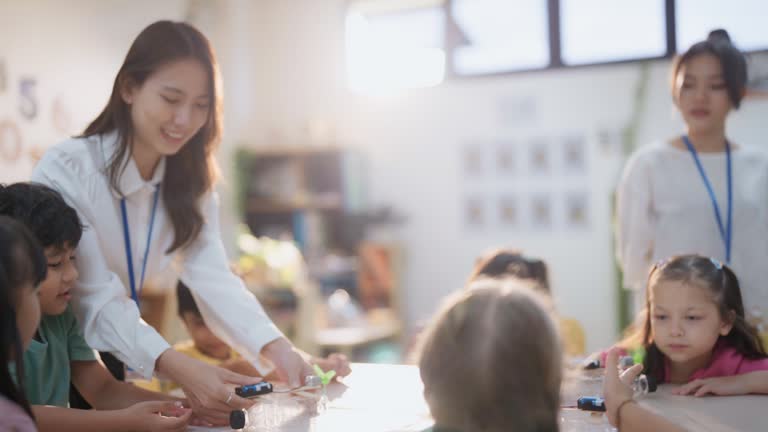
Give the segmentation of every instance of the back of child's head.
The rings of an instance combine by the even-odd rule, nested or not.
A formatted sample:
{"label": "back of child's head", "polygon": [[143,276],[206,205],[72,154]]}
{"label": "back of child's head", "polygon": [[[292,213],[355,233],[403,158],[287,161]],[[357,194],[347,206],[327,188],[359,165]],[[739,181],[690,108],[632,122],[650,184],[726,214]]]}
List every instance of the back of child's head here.
{"label": "back of child's head", "polygon": [[[19,306],[23,287],[36,286],[46,277],[47,263],[42,250],[33,236],[22,224],[8,217],[0,216],[0,366],[0,390],[3,396],[19,404],[32,416],[31,411],[22,390],[23,386],[23,362],[21,361],[23,353],[23,343],[17,319],[16,311]],[[9,363],[15,363],[17,376],[14,383],[8,367]]]}
{"label": "back of child's head", "polygon": [[201,316],[201,314],[194,298],[188,287],[180,280],[179,280],[176,287],[177,301],[177,312],[179,317],[183,319],[185,313],[191,313],[197,316]]}
{"label": "back of child's head", "polygon": [[526,256],[519,251],[508,249],[496,249],[482,256],[478,261],[474,269],[470,278],[470,282],[474,281],[482,277],[497,278],[509,277],[534,281],[539,288],[546,292],[550,292],[547,267],[544,261],[540,259]]}
{"label": "back of child's head", "polygon": [[425,332],[421,341],[419,367],[425,390],[425,398],[438,425],[467,432],[484,431],[558,431],[559,394],[562,377],[562,356],[557,328],[550,314],[551,308],[546,298],[518,281],[486,279],[471,284],[471,289],[460,292],[448,299]]}
{"label": "back of child's head", "polygon": [[762,358],[767,356],[756,329],[746,321],[741,291],[737,277],[730,267],[714,259],[698,255],[680,255],[658,262],[649,273],[646,295],[646,306],[644,324],[641,329],[642,333],[642,343],[646,350],[646,372],[660,377],[663,363],[663,355],[652,341],[652,305],[654,288],[662,283],[673,282],[685,284],[705,290],[716,307],[722,320],[733,325],[728,334],[719,338],[748,358]]}
{"label": "back of child's head", "polygon": [[82,235],[83,227],[75,209],[67,204],[60,193],[47,186],[37,183],[28,182],[5,185],[0,185],[0,215],[5,215],[13,218],[21,222],[29,228],[44,248],[52,247],[61,248],[67,247],[75,248],[78,244]]}
{"label": "back of child's head", "polygon": [[673,60],[671,77],[673,94],[675,90],[677,77],[681,70],[690,60],[701,55],[711,55],[717,58],[721,66],[723,78],[732,106],[738,109],[742,100],[748,77],[747,60],[743,53],[733,44],[727,31],[723,29],[717,29],[710,32],[707,39],[694,44],[687,50]]}

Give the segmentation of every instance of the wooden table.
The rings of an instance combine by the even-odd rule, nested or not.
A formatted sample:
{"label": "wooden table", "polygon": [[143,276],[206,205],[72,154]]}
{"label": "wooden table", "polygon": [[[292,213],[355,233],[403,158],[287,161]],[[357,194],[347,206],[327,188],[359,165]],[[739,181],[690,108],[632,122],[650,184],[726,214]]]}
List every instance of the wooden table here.
{"label": "wooden table", "polygon": [[[326,389],[330,401],[326,411],[319,413],[313,412],[313,404],[296,402],[302,399],[283,395],[273,395],[273,400],[254,405],[248,412],[254,423],[244,431],[251,432],[328,432],[351,431],[380,432],[415,432],[423,430],[433,424],[422,395],[423,389],[417,368],[413,366],[391,365],[352,364],[352,374],[344,379],[344,383],[333,383]],[[657,392],[640,399],[642,405],[693,431],[714,431],[723,432],[746,431],[768,431],[768,396],[707,397],[701,398],[674,395],[670,393],[674,386],[662,385]],[[562,408],[560,415],[560,432],[580,432],[615,431],[602,414],[592,414],[572,408]],[[564,388],[562,402],[564,406],[574,405],[577,397],[585,395],[600,395],[602,384],[598,372],[571,380]],[[210,428],[190,427],[191,431],[228,431],[230,428]]]}
{"label": "wooden table", "polygon": [[[638,399],[641,405],[658,414],[691,431],[734,432],[768,431],[768,396],[754,395],[719,397],[712,396],[697,398],[690,396],[677,396],[670,393],[678,386],[672,385],[661,385],[656,392],[649,394]],[[616,429],[611,428],[603,414],[595,416],[580,410],[565,407],[561,412],[561,431],[610,431]],[[602,369],[572,379],[570,385],[565,384],[561,403],[565,406],[574,406],[579,396],[593,396],[602,394]]]}
{"label": "wooden table", "polygon": [[[392,431],[415,432],[423,430],[433,424],[428,409],[422,395],[423,388],[417,368],[413,366],[360,364],[354,363],[351,367],[353,372],[340,383],[333,383],[328,386],[327,393],[329,403],[326,410],[319,414],[313,413],[311,404],[302,404],[285,395],[273,395],[275,403],[280,404],[279,410],[269,404],[266,398],[264,404],[254,405],[249,411],[249,416],[256,425],[245,428],[246,432],[338,432],[347,431],[388,432]],[[228,431],[230,428],[212,428],[190,427],[191,431]]]}

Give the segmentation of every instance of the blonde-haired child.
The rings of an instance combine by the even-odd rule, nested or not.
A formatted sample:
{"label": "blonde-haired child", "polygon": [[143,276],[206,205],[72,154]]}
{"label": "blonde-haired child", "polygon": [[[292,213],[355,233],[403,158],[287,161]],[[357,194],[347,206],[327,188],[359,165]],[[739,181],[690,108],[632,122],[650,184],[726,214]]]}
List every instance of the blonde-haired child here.
{"label": "blonde-haired child", "polygon": [[550,305],[545,297],[516,281],[487,279],[472,283],[470,288],[449,298],[422,335],[419,364],[426,399],[436,424],[434,430],[459,430],[464,432],[483,431],[487,432],[516,430],[557,431],[560,387],[562,378],[562,354],[556,325],[549,313]]}

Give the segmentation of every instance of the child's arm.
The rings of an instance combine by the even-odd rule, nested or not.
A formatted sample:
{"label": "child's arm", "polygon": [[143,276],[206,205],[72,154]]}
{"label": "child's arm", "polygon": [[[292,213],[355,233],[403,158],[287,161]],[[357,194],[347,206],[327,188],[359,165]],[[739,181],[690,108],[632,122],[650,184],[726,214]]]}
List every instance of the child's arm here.
{"label": "child's arm", "polygon": [[143,401],[178,401],[179,399],[166,395],[142,389],[129,383],[121,382],[114,378],[106,368],[99,361],[94,360],[90,361],[70,361],[72,382],[81,394],[96,410],[113,410],[126,408]]}
{"label": "child's arm", "polygon": [[[116,432],[129,431],[185,431],[191,415],[191,410],[180,408],[172,402],[143,402],[125,409],[105,411],[72,409],[53,406],[46,406],[34,405],[32,408],[39,432],[91,432],[112,431]],[[157,415],[162,412],[171,416]]]}
{"label": "child's arm", "polygon": [[768,394],[768,371],[756,371],[738,375],[712,378],[698,379],[690,382],[673,391],[674,394],[683,395],[703,396],[708,394],[717,395]]}

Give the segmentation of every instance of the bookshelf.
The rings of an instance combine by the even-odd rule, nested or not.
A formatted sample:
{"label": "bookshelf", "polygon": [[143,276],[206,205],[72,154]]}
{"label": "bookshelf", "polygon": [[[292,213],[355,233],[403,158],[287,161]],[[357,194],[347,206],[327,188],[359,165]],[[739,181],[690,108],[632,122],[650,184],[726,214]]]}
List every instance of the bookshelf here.
{"label": "bookshelf", "polygon": [[[399,338],[401,326],[394,249],[388,246],[366,243],[365,234],[371,224],[387,223],[387,214],[372,213],[367,207],[366,194],[365,159],[355,150],[334,147],[241,149],[236,154],[238,201],[243,219],[254,236],[293,240],[301,251],[308,266],[309,285],[313,286],[313,296],[304,295],[292,303],[282,301],[272,304],[268,287],[260,287],[260,300],[269,314],[275,318],[281,315],[295,321],[291,326],[295,329],[309,327],[307,337],[319,351],[338,350],[352,355],[355,351],[379,342]],[[338,287],[347,290],[354,301],[361,305],[364,319],[359,323],[341,325],[325,320],[327,309],[326,300]]]}
{"label": "bookshelf", "polygon": [[241,211],[247,224],[254,235],[281,238],[289,237],[295,240],[302,252],[308,259],[322,255],[330,250],[341,250],[351,253],[352,243],[345,235],[344,225],[348,214],[363,211],[365,206],[363,157],[351,150],[332,147],[314,148],[292,148],[253,150],[240,150],[236,156]]}

